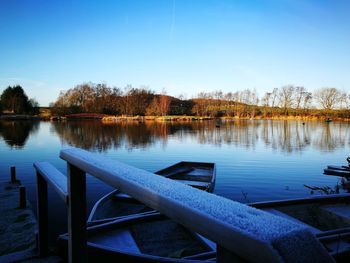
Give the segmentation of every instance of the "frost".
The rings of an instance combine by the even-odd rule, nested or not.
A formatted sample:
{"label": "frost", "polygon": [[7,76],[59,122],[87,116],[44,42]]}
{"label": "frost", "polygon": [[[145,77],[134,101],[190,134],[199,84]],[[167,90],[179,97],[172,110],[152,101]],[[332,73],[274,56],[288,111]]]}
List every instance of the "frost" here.
{"label": "frost", "polygon": [[[82,150],[73,148],[61,151],[61,157],[66,160],[82,169],[86,169],[93,172],[97,178],[102,178],[106,182],[120,184],[121,190],[133,196],[134,195],[133,188],[142,189],[147,192],[147,196],[160,197],[179,203],[184,208],[190,209],[229,227],[233,235],[237,233],[252,244],[252,248],[243,248],[246,250],[255,251],[254,244],[264,244],[269,249],[276,252],[279,256],[274,260],[285,262],[306,262],[311,260],[315,262],[331,262],[331,258],[319,242],[306,226],[298,223],[248,206],[216,195],[201,191],[177,182],[163,177],[125,164],[120,162],[104,158],[99,155]],[[247,242],[238,243],[233,245],[239,250]],[[128,189],[122,188],[127,180]]]}

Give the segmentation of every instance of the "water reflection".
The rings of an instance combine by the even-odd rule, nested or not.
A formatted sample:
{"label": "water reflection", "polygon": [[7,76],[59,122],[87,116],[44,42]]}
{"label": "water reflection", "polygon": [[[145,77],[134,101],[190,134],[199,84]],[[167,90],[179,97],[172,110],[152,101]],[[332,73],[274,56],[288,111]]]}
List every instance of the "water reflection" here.
{"label": "water reflection", "polygon": [[163,123],[146,123],[126,122],[115,124],[103,124],[98,121],[72,121],[70,122],[56,122],[52,125],[54,133],[57,133],[63,143],[67,143],[73,146],[91,150],[104,151],[113,148],[119,148],[123,146],[130,150],[134,148],[146,148],[157,142],[161,141],[165,144],[168,136],[176,131]]}
{"label": "water reflection", "polygon": [[349,124],[345,123],[339,123],[335,126],[331,124],[325,123],[324,122],[322,131],[321,132],[320,136],[317,137],[315,143],[316,147],[320,150],[327,151],[332,151],[336,149],[337,148],[343,148],[345,145],[349,137]]}
{"label": "water reflection", "polygon": [[105,151],[112,148],[117,148],[124,147],[130,150],[134,148],[146,148],[151,146],[156,143],[166,144],[170,137],[181,141],[185,138],[189,138],[201,144],[207,144],[214,145],[219,147],[223,145],[233,145],[249,149],[254,149],[260,142],[268,148],[287,153],[297,152],[301,152],[310,147],[323,151],[333,151],[338,148],[343,148],[349,142],[349,124],[345,123],[338,123],[326,124],[318,122],[308,122],[304,123],[297,121],[274,121],[268,120],[263,121],[241,120],[223,123],[219,129],[214,122],[169,123],[149,122],[142,123],[130,122],[125,122],[108,124],[104,124],[94,121],[86,121],[56,122],[52,124],[53,130],[59,136],[63,143],[67,143],[73,146],[92,150]]}
{"label": "water reflection", "polygon": [[36,122],[30,121],[25,121],[21,120],[23,121],[0,121],[0,138],[2,137],[3,139],[10,148],[16,148],[20,149],[24,147],[29,137],[29,135],[34,133],[38,131],[40,124],[40,122],[34,121]]}
{"label": "water reflection", "polygon": [[266,145],[271,147],[272,149],[290,153],[297,151],[302,151],[311,144],[311,132],[310,132],[313,128],[313,123],[304,124],[300,122],[283,121],[279,121],[273,122],[274,121],[264,122],[261,134],[262,139]]}

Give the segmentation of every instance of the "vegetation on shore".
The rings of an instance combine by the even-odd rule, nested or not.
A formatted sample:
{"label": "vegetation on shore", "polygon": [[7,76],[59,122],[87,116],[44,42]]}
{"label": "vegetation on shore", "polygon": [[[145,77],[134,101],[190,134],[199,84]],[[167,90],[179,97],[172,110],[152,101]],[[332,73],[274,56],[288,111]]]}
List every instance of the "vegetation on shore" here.
{"label": "vegetation on shore", "polygon": [[96,113],[117,116],[103,118],[107,120],[158,119],[166,120],[179,119],[175,116],[190,116],[194,119],[205,117],[242,118],[257,118],[280,119],[290,118],[311,119],[350,119],[350,94],[334,88],[322,88],[311,93],[303,87],[288,85],[266,93],[260,98],[254,90],[248,90],[224,93],[222,91],[202,92],[192,99],[186,99],[182,96],[176,97],[167,96],[165,92],[159,95],[145,87],[137,88],[128,85],[124,90],[115,87],[111,88],[104,84],[85,83],[61,93],[55,103],[51,105],[53,115],[62,116],[81,113]]}
{"label": "vegetation on shore", "polygon": [[39,105],[36,101],[35,99],[29,99],[28,97],[21,86],[17,85],[12,87],[8,86],[2,93],[0,97],[0,112],[6,113],[9,114],[25,114],[34,115],[39,113]]}
{"label": "vegetation on shore", "polygon": [[216,118],[239,119],[299,119],[306,120],[329,119],[350,120],[350,94],[335,88],[323,88],[316,90],[312,93],[308,91],[303,87],[289,85],[274,89],[270,92],[266,92],[262,97],[258,96],[255,90],[247,90],[225,93],[219,90],[212,92],[199,92],[195,98],[187,99],[183,96],[175,97],[169,96],[164,92],[158,94],[145,87],[135,88],[128,85],[124,90],[115,87],[111,88],[104,84],[84,83],[59,94],[58,99],[47,108],[40,108],[36,101],[28,98],[21,86],[8,87],[1,95],[0,110],[6,115],[1,118],[13,118],[21,119],[30,115],[38,115],[43,119],[55,118],[77,118],[102,119],[106,121],[131,120],[159,120],[163,121],[172,120],[181,120],[186,121]]}

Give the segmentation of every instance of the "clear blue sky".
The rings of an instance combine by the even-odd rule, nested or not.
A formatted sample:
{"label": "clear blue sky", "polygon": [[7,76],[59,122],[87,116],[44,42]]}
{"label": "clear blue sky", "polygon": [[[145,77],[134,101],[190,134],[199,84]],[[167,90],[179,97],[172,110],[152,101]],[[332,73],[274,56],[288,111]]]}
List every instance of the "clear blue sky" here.
{"label": "clear blue sky", "polygon": [[200,91],[211,91],[217,89],[232,91],[255,87],[260,96],[266,91],[287,84],[304,85],[308,90],[328,86],[350,91],[350,1],[296,0],[234,1],[177,0],[73,1],[62,1],[0,0],[0,92],[9,85],[19,84],[23,86],[29,97],[35,97],[43,107],[56,99],[60,90],[65,90],[83,82],[106,83],[111,86],[124,87],[127,83],[135,86],[146,85],[156,91],[166,90],[171,95],[186,94],[190,97]]}

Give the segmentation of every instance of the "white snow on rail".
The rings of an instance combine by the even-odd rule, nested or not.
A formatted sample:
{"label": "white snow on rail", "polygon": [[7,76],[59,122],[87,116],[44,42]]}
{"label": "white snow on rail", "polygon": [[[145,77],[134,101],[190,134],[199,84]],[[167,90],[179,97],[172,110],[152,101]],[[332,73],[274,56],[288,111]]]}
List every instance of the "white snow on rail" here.
{"label": "white snow on rail", "polygon": [[51,164],[47,162],[35,162],[33,165],[37,171],[38,172],[45,178],[46,182],[54,188],[59,195],[65,202],[66,203],[68,203],[67,179],[65,175],[64,175],[60,172]]}
{"label": "white snow on rail", "polygon": [[91,153],[80,149],[73,148],[60,151],[60,155],[62,159],[130,195],[149,206],[165,214],[171,218],[191,229],[207,237],[227,249],[247,260],[255,262],[332,262],[332,259],[324,248],[306,226],[297,223],[222,197],[202,191],[163,177],[125,164],[117,161],[108,159],[98,154]]}

